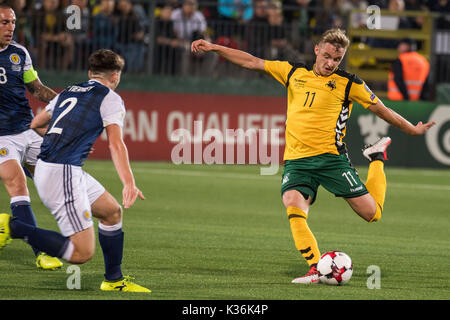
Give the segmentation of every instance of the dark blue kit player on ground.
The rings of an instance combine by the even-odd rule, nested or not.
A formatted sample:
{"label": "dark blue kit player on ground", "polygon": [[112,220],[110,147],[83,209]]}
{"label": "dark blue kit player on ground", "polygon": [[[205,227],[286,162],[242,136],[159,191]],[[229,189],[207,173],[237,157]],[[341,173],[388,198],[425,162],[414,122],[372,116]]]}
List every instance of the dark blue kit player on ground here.
{"label": "dark blue kit player on ground", "polygon": [[[10,197],[11,212],[14,218],[31,225],[37,226],[34,214],[30,205],[30,198],[26,180],[25,172],[32,177],[39,152],[42,139],[37,133],[30,129],[30,125],[33,118],[33,114],[26,96],[27,89],[39,100],[47,103],[56,96],[56,92],[43,85],[38,77],[27,49],[13,40],[16,18],[14,11],[11,7],[5,4],[0,4],[0,177]],[[62,262],[55,258],[48,255],[32,246],[36,259],[36,267],[44,269],[55,269],[62,267]]]}
{"label": "dark blue kit player on ground", "polygon": [[[124,103],[121,97],[114,91],[118,86],[124,65],[123,57],[110,50],[102,49],[94,52],[89,58],[89,81],[68,87],[55,97],[32,121],[31,127],[44,136],[35,172],[35,185],[42,201],[55,217],[61,233],[38,228],[10,218],[8,214],[0,214],[0,226],[10,238],[27,238],[29,243],[42,250],[75,264],[82,264],[91,259],[95,251],[95,237],[92,216],[98,219],[99,241],[103,253],[105,266],[105,278],[99,287],[102,291],[150,292],[150,290],[132,282],[130,277],[123,275],[121,270],[124,242],[124,233],[122,229],[122,207],[112,195],[95,179],[82,168],[94,142],[105,129],[113,163],[123,186],[122,194],[123,198],[122,203],[125,209],[130,208],[138,197],[145,199],[141,191],[136,187],[134,177],[130,166],[127,149],[122,137],[122,130],[125,113]],[[0,248],[2,245],[2,238],[0,234]]]}

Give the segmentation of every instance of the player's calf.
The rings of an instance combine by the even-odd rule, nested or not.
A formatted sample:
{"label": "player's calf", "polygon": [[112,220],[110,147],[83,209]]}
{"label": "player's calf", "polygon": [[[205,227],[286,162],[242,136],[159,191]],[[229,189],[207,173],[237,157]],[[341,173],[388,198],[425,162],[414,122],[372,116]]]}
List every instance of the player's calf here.
{"label": "player's calf", "polygon": [[26,178],[21,166],[16,160],[9,160],[0,164],[0,178],[3,182],[8,193],[12,197],[25,195],[28,196],[29,194],[26,182]]}
{"label": "player's calf", "polygon": [[[373,197],[369,194],[365,194],[365,195],[353,198],[344,198],[353,210],[356,213],[367,222],[372,222],[378,220],[374,220],[377,215],[378,210],[377,208],[377,204]],[[378,218],[381,218],[381,213]]]}

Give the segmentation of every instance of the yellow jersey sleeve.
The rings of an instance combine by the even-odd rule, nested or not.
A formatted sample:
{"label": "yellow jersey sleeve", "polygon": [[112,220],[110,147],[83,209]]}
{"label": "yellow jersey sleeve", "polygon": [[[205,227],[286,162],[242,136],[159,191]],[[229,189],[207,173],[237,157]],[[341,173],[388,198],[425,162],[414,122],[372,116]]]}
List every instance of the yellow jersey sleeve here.
{"label": "yellow jersey sleeve", "polygon": [[376,95],[372,92],[365,82],[359,79],[355,80],[357,81],[354,81],[351,87],[349,95],[349,99],[350,101],[354,101],[360,104],[365,108],[367,108],[371,105],[377,103],[378,99]]}
{"label": "yellow jersey sleeve", "polygon": [[287,77],[289,73],[293,66],[288,62],[286,61],[273,61],[265,60],[265,64],[264,65],[265,71],[284,86],[286,86]]}

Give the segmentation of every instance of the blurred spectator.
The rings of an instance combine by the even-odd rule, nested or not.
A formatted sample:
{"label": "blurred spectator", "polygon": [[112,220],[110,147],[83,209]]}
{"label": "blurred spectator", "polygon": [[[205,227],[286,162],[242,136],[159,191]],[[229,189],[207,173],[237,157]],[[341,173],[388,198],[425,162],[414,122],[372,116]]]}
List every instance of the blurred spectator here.
{"label": "blurred spectator", "polygon": [[146,48],[143,41],[144,37],[144,31],[136,15],[133,10],[133,6],[130,0],[118,0],[116,6],[118,22],[117,25],[117,35],[115,47],[117,51],[125,60],[125,66],[124,71],[136,72],[143,71],[145,50]]}
{"label": "blurred spectator", "polygon": [[102,48],[109,49],[113,49],[117,38],[118,30],[117,18],[113,16],[113,14],[115,7],[115,0],[100,0],[99,12],[93,17],[93,27],[92,34],[93,51]]}
{"label": "blurred spectator", "polygon": [[182,7],[174,10],[171,15],[171,19],[173,23],[175,34],[180,41],[180,46],[182,49],[181,74],[185,75],[189,74],[202,73],[201,69],[205,63],[212,56],[204,55],[195,55],[191,54],[190,47],[191,42],[197,39],[207,38],[206,30],[207,28],[207,23],[205,17],[198,9],[198,5],[197,0],[183,0]]}
{"label": "blurred spectator", "polygon": [[228,41],[234,41],[238,37],[242,37],[243,30],[242,25],[251,19],[253,15],[253,11],[252,0],[218,0],[217,6],[217,10],[219,14],[216,29],[216,37],[228,37],[235,38]]}
{"label": "blurred spectator", "polygon": [[[389,16],[385,15],[381,15],[380,20],[381,24],[381,28],[385,30],[392,30],[407,29],[411,28],[411,24],[408,18],[404,16],[400,16],[392,15]],[[397,48],[399,42],[398,40],[375,38],[368,38],[367,43],[370,47],[377,48],[387,48],[392,49]],[[391,12],[398,13],[400,14],[405,11],[405,4],[403,0],[389,0],[387,9]]]}
{"label": "blurred spectator", "polygon": [[443,13],[442,14],[438,19],[437,22],[437,28],[442,30],[446,29],[450,29],[450,0],[431,0],[428,5],[431,11]]}
{"label": "blurred spectator", "polygon": [[247,47],[247,51],[254,56],[262,58],[268,56],[266,49],[268,49],[270,45],[269,31],[268,12],[269,3],[268,0],[253,0],[254,15],[247,25],[246,39],[248,48]]}
{"label": "blurred spectator", "polygon": [[222,18],[238,21],[247,21],[251,19],[253,15],[252,0],[218,0],[217,8],[219,13]]}
{"label": "blurred spectator", "polygon": [[166,0],[166,5],[171,6],[172,9],[176,9],[180,7],[180,1],[178,0]]}
{"label": "blurred spectator", "polygon": [[283,15],[281,3],[277,0],[272,0],[269,4],[268,11],[269,32],[270,44],[270,52],[269,59],[285,60],[285,50],[288,44],[286,32],[286,26],[283,21],[284,17]]}
{"label": "blurred spectator", "polygon": [[[150,29],[150,21],[148,15],[148,8],[145,8],[149,5],[148,4],[144,2],[145,3],[136,2],[134,3],[132,2],[133,11],[138,20],[140,25],[144,31],[147,37]],[[145,36],[143,41],[148,43],[148,38],[147,40]]]}
{"label": "blurred spectator", "polygon": [[66,28],[65,23],[65,16],[60,7],[60,0],[44,0],[41,8],[35,14],[33,30],[36,32],[35,38],[37,38],[39,67],[46,69],[52,69],[67,70],[73,59],[73,51],[74,45],[73,38]]}
{"label": "blurred spectator", "polygon": [[297,3],[299,7],[298,14],[298,30],[300,35],[305,37],[310,35],[309,34],[310,22],[312,13],[308,10],[310,0],[296,0]]}
{"label": "blurred spectator", "polygon": [[[10,6],[14,9],[16,17],[16,26],[15,31],[13,36],[15,41],[27,47],[27,49],[33,51],[33,48],[35,48],[35,42],[32,34],[31,23],[31,17],[27,9],[27,4],[26,0],[14,0],[10,1]],[[29,53],[32,54],[32,52]]]}
{"label": "blurred spectator", "polygon": [[[405,0],[405,10],[408,11],[428,11],[428,8],[419,0]],[[415,29],[421,29],[425,20],[423,16],[420,16],[416,17],[408,17],[408,19],[409,27]]]}
{"label": "blurred spectator", "polygon": [[356,12],[352,14],[351,15],[351,11],[357,9],[362,10],[366,10],[368,6],[368,2],[363,0],[362,1],[358,0],[344,0],[342,3],[341,8],[342,12],[346,15],[348,14],[350,19],[351,19],[350,23],[353,28],[358,28],[366,26],[368,15],[364,12]]}
{"label": "blurred spectator", "polygon": [[315,3],[319,10],[317,10],[314,16],[313,31],[316,34],[321,34],[325,31],[331,28],[343,28],[343,23],[342,18],[340,15],[340,11],[335,9],[338,4],[336,0],[320,0]]}
{"label": "blurred spectator", "polygon": [[428,78],[430,66],[428,62],[425,58],[415,51],[414,44],[411,39],[403,39],[398,45],[397,50],[399,55],[392,65],[392,69],[389,73],[388,88],[388,99],[393,100],[407,100],[414,101],[427,99],[428,89]]}
{"label": "blurred spectator", "polygon": [[[392,24],[392,28],[395,29],[406,29],[411,27],[411,25],[408,18],[403,16],[392,16],[388,17],[381,17],[386,21],[384,22],[388,22],[388,18],[390,21],[394,21],[396,22],[391,22]],[[404,0],[389,0],[388,5],[388,10],[391,12],[399,13],[403,13],[405,10],[405,4]],[[383,26],[383,19],[382,21],[382,28]],[[391,26],[385,26],[388,28]]]}
{"label": "blurred spectator", "polygon": [[[310,31],[311,20],[314,16],[315,10],[315,2],[310,0],[283,0],[283,10],[284,20],[290,27],[290,32],[288,36],[290,40],[289,42],[293,49],[299,50],[301,52],[312,52],[312,42],[310,34],[311,30]],[[297,57],[293,60],[301,60],[306,62],[306,57]]]}
{"label": "blurred spectator", "polygon": [[[37,45],[33,34],[31,21],[32,21],[30,6],[28,5],[26,0],[12,0],[8,2],[14,10],[16,15],[16,27],[13,36],[13,40],[25,46],[28,50],[32,60],[37,62],[38,52]],[[0,0],[0,4],[2,1]]]}
{"label": "blurred spectator", "polygon": [[[90,11],[88,7],[88,0],[72,0],[70,4],[77,6],[80,10],[81,15],[80,20],[80,28],[69,29],[74,41],[74,57],[71,68],[77,70],[82,70],[86,68],[87,57],[89,56],[90,52],[89,34],[90,28],[90,23],[91,15]],[[66,11],[66,16],[72,13]]]}
{"label": "blurred spectator", "polygon": [[177,38],[173,28],[173,22],[171,18],[172,11],[173,9],[171,5],[167,5],[160,9],[159,17],[155,20],[155,33],[156,37],[153,72],[157,74],[164,74],[175,75],[179,70],[182,53],[182,47],[183,41]]}
{"label": "blurred spectator", "polygon": [[207,23],[205,18],[201,12],[197,10],[198,8],[197,0],[183,0],[183,4],[181,8],[174,9],[171,15],[171,20],[173,21],[175,33],[179,39],[183,39],[189,44],[194,40],[206,37],[206,33]]}

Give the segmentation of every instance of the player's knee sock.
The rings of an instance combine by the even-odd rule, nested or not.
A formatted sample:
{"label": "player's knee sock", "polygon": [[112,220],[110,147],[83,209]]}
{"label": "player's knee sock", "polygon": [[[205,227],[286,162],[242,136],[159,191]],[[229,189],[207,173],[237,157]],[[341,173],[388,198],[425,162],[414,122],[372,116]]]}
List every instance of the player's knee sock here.
{"label": "player's knee sock", "polygon": [[320,257],[320,253],[317,242],[313,234],[309,228],[306,221],[307,219],[307,213],[300,209],[295,207],[288,207],[287,212],[295,245],[297,249],[302,255],[306,261],[310,266],[317,263]]}
{"label": "player's knee sock", "polygon": [[103,252],[105,268],[105,279],[111,281],[117,280],[123,277],[121,269],[122,258],[123,254],[124,234],[122,230],[122,222],[115,225],[109,226],[103,224],[99,222],[99,241]]}
{"label": "player's knee sock", "polygon": [[[70,247],[71,242],[69,238],[65,237],[59,233],[52,231],[38,228],[38,227],[31,225],[25,223],[16,218],[12,218],[10,222],[11,233],[11,237],[23,239],[38,250],[46,253],[54,257],[60,257],[67,260],[67,251]],[[72,250],[73,252],[73,245]]]}
{"label": "player's knee sock", "polygon": [[[12,216],[25,223],[33,226],[37,226],[34,214],[31,208],[30,203],[30,196],[17,196],[11,198],[10,205],[12,212]],[[39,251],[36,247],[31,246],[32,250],[33,250],[35,255],[38,255]]]}
{"label": "player's knee sock", "polygon": [[365,185],[367,189],[374,199],[377,205],[377,209],[375,215],[370,222],[374,222],[381,219],[387,186],[386,177],[384,171],[384,162],[376,160],[370,163],[369,167],[367,180]]}

